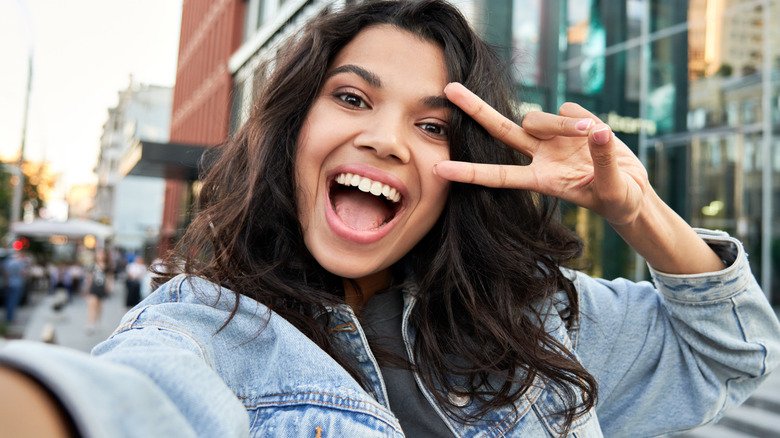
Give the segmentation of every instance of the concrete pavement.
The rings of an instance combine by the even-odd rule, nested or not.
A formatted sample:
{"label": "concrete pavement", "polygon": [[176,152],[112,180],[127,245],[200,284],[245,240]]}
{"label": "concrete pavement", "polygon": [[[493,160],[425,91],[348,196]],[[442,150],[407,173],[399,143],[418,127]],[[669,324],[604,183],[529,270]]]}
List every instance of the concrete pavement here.
{"label": "concrete pavement", "polygon": [[56,297],[52,295],[46,295],[39,298],[27,320],[22,335],[22,339],[49,342],[83,351],[88,352],[98,343],[107,338],[119,324],[121,318],[128,309],[124,306],[125,298],[125,292],[124,281],[118,279],[115,283],[114,291],[103,302],[103,309],[100,324],[96,326],[94,331],[87,332],[87,305],[85,296],[81,294],[75,295],[71,302],[59,310],[55,310]]}

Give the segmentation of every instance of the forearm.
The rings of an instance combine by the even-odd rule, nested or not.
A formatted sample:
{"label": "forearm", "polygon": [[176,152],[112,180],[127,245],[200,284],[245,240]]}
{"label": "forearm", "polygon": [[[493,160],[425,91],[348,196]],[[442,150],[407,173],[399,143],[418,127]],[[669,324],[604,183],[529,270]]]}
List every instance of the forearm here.
{"label": "forearm", "polygon": [[724,263],[684,220],[659,198],[655,192],[651,191],[645,198],[645,202],[635,220],[627,224],[613,225],[613,227],[629,245],[637,251],[654,269],[671,274],[694,274],[719,271],[725,268]]}
{"label": "forearm", "polygon": [[42,386],[32,378],[19,371],[0,366],[0,393],[0,422],[3,426],[3,436],[31,436],[50,437],[54,438],[75,436],[70,419],[61,407],[58,401]]}

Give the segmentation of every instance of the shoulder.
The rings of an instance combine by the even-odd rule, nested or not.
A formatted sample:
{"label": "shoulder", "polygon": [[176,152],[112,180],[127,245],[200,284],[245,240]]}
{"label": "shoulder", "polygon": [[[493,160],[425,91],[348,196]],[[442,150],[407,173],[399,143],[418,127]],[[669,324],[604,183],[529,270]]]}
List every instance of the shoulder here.
{"label": "shoulder", "polygon": [[204,278],[184,274],[180,274],[161,285],[151,293],[145,301],[146,305],[151,305],[178,302],[189,302],[196,303],[200,301],[197,297],[209,298],[213,299],[222,295],[227,295],[234,296],[233,292],[214,283]]}
{"label": "shoulder", "polygon": [[201,351],[243,348],[265,348],[282,340],[293,342],[306,337],[298,329],[262,303],[203,278],[180,274],[162,285],[126,314],[115,332],[113,337],[159,337],[162,333]]}
{"label": "shoulder", "polygon": [[142,324],[171,322],[180,327],[184,326],[196,331],[207,326],[211,328],[224,326],[230,319],[235,319],[239,323],[249,315],[253,317],[262,314],[269,314],[269,309],[251,298],[237,294],[231,290],[203,278],[184,274],[180,274],[160,286],[139,304],[126,314],[119,329],[137,327]]}
{"label": "shoulder", "polygon": [[266,408],[264,412],[285,408],[291,405],[321,405],[332,415],[335,403],[346,403],[375,406],[376,404],[344,369],[324,351],[293,325],[261,303],[204,279],[185,275],[179,275],[162,285],[124,318],[122,325],[110,339],[96,348],[96,354],[121,354],[120,349],[136,358],[140,354],[166,358],[155,366],[172,367],[171,359],[182,355],[197,356],[219,375],[222,380],[248,409]]}
{"label": "shoulder", "polygon": [[97,346],[93,352],[98,355],[109,354],[114,357],[121,356],[130,350],[133,354],[152,355],[159,354],[176,358],[181,354],[193,354],[199,357],[220,374],[229,373],[242,358],[272,346],[278,317],[274,317],[269,309],[258,302],[202,278],[184,275],[179,275],[163,284],[124,316],[119,326],[107,340]]}

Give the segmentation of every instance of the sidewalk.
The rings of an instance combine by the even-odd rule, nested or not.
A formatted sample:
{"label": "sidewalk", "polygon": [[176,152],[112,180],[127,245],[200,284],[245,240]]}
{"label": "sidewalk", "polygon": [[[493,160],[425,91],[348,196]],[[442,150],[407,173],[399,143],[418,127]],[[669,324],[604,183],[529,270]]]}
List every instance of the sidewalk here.
{"label": "sidewalk", "polygon": [[31,313],[25,324],[23,333],[21,337],[28,340],[45,341],[87,352],[110,335],[119,324],[121,318],[128,309],[124,306],[125,296],[124,280],[120,277],[115,283],[114,291],[110,296],[103,300],[103,308],[101,322],[92,333],[87,333],[87,305],[85,296],[81,294],[74,296],[72,301],[59,311],[54,310],[54,296],[50,295],[40,296],[38,302],[31,306]]}

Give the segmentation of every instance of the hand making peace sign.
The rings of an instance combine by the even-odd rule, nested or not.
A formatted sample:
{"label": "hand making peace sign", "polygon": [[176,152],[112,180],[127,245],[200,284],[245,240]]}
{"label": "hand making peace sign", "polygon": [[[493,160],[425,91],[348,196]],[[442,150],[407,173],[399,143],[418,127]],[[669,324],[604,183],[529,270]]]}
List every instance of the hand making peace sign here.
{"label": "hand making peace sign", "polygon": [[522,128],[503,116],[459,83],[451,83],[445,89],[446,97],[480,124],[496,139],[530,157],[532,161],[528,166],[501,165],[448,161],[439,162],[434,169],[440,177],[453,181],[495,187],[526,189],[557,197],[589,209],[606,219],[625,240],[655,268],[666,273],[691,274],[716,271],[724,268],[723,262],[684,220],[659,198],[651,186],[645,168],[629,148],[614,136],[607,125],[577,104],[567,103],[560,108],[559,115],[540,112],[526,114]]}
{"label": "hand making peace sign", "polygon": [[499,113],[459,83],[451,83],[445,89],[446,97],[480,124],[496,139],[530,157],[533,161],[527,166],[496,165],[449,161],[438,163],[436,173],[447,180],[496,187],[526,189],[557,197],[592,210],[614,225],[627,224],[636,218],[648,191],[652,191],[645,168],[629,148],[612,134],[608,126],[578,104],[566,103],[560,109],[560,115],[538,112],[526,114],[522,128]]}

